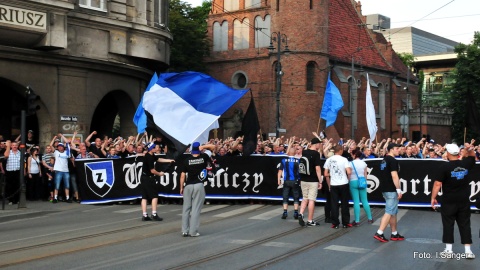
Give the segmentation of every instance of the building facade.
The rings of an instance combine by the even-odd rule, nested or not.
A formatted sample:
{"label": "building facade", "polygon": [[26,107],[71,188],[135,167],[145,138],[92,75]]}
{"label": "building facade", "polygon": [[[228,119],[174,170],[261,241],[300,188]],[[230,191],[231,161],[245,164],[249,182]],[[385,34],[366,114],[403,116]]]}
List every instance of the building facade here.
{"label": "building facade", "polygon": [[[256,104],[262,133],[301,137],[310,139],[313,131],[326,130],[327,136],[335,138],[354,138],[358,140],[368,136],[365,107],[367,83],[370,84],[376,114],[379,138],[396,137],[411,137],[413,130],[403,134],[398,111],[407,104],[413,108],[417,106],[417,99],[406,97],[418,95],[418,86],[414,85],[415,78],[394,52],[390,43],[380,34],[374,32],[366,27],[365,19],[362,15],[360,2],[350,0],[330,1],[238,0],[213,0],[211,13],[208,20],[208,38],[213,42],[212,50],[208,62],[209,71],[212,76],[235,88],[251,88]],[[340,90],[344,104],[333,126],[327,127],[320,117],[328,75]],[[240,112],[246,110],[250,98],[246,97],[222,117],[224,137],[230,136],[238,130],[235,119]],[[365,78],[368,72],[370,81]]]}
{"label": "building facade", "polygon": [[[137,132],[132,119],[143,92],[154,71],[164,71],[168,66],[172,37],[167,27],[168,19],[168,0],[5,0],[0,3],[0,88],[3,94],[3,106],[1,106],[0,134],[8,139],[20,133],[20,111],[26,107],[25,92],[28,85],[40,98],[38,104],[40,108],[35,115],[27,116],[27,129],[33,130],[41,145],[48,144],[54,135],[60,133],[68,135],[76,131],[80,139],[84,139],[94,129],[101,135],[132,135]],[[115,134],[114,122],[117,130]]]}

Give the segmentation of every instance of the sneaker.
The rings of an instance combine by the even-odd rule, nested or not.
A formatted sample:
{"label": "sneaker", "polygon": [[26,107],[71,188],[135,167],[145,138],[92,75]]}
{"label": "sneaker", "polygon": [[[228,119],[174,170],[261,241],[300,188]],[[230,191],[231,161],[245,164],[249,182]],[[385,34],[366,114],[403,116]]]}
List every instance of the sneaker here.
{"label": "sneaker", "polygon": [[199,237],[200,235],[198,232],[189,236],[193,237]]}
{"label": "sneaker", "polygon": [[55,197],[52,201],[52,203],[58,203],[58,199],[55,199]]}
{"label": "sneaker", "polygon": [[155,214],[156,215],[152,215],[151,218],[152,220],[157,221],[161,221],[164,219],[162,218]]}
{"label": "sneaker", "polygon": [[452,250],[445,249],[441,252],[440,253],[440,258],[446,259],[450,259],[454,258],[454,254]]}
{"label": "sneaker", "polygon": [[340,228],[339,227],[338,223],[337,225],[333,224],[332,223],[331,228],[336,229]]}
{"label": "sneaker", "polygon": [[51,202],[53,202],[53,197],[49,197],[48,201]]}
{"label": "sneaker", "polygon": [[287,212],[283,212],[283,215],[282,213],[281,219],[286,219],[288,215]]}
{"label": "sneaker", "polygon": [[475,254],[471,252],[466,252],[468,253],[463,253],[465,254],[465,258],[468,259],[475,259]]}
{"label": "sneaker", "polygon": [[321,224],[319,224],[314,221],[310,221],[312,222],[307,222],[306,226],[309,227],[319,226]]}
{"label": "sneaker", "polygon": [[373,224],[374,223],[374,219],[369,219],[368,222],[369,224]]}
{"label": "sneaker", "polygon": [[68,203],[72,203],[72,199],[70,198],[65,201]]}
{"label": "sneaker", "polygon": [[142,221],[151,221],[152,220],[148,215],[146,216],[142,216]]}
{"label": "sneaker", "polygon": [[388,239],[385,238],[384,234],[381,234],[375,233],[374,238],[381,242],[388,242]]}
{"label": "sneaker", "polygon": [[303,214],[299,214],[298,218],[299,224],[300,226],[304,227],[306,224],[305,223]]}
{"label": "sneaker", "polygon": [[360,226],[360,222],[353,221],[351,224],[352,226],[359,227]]}
{"label": "sneaker", "polygon": [[395,235],[392,234],[390,240],[395,241],[401,241],[405,240],[404,236],[402,236],[398,233]]}
{"label": "sneaker", "polygon": [[298,219],[299,215],[298,212],[294,212],[294,219]]}
{"label": "sneaker", "polygon": [[347,224],[343,224],[343,228],[351,228],[353,225],[349,223]]}
{"label": "sneaker", "polygon": [[184,232],[183,234],[182,232],[182,236],[185,237],[189,237],[190,235],[189,234]]}

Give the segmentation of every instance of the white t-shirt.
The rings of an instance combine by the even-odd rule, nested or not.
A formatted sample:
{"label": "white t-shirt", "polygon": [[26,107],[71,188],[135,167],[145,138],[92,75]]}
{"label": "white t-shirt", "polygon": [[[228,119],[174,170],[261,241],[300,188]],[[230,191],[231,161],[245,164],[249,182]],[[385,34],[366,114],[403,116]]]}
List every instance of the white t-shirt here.
{"label": "white t-shirt", "polygon": [[65,151],[62,153],[57,150],[55,150],[54,155],[55,159],[54,170],[56,171],[65,172],[69,172],[68,165],[68,161],[69,157],[66,153],[66,151]]}
{"label": "white t-shirt", "polygon": [[339,155],[335,155],[327,159],[324,165],[324,169],[328,169],[329,170],[330,178],[330,185],[332,186],[336,186],[348,184],[348,180],[346,170],[346,168],[351,168],[351,166],[349,162],[345,157]]}
{"label": "white t-shirt", "polygon": [[[352,169],[352,172],[349,178],[351,180],[358,180],[357,173],[356,175],[355,170],[356,169],[356,170],[358,174],[358,176],[364,176],[364,172],[366,167],[367,169],[367,165],[363,160],[355,159],[352,166],[351,162],[350,164]],[[355,167],[355,169],[354,169],[353,167],[354,164]]]}

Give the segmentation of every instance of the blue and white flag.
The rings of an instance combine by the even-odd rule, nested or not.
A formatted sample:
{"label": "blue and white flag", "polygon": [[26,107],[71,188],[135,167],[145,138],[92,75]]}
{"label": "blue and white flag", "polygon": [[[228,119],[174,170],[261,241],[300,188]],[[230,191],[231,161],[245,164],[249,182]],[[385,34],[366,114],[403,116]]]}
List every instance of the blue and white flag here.
{"label": "blue and white flag", "polygon": [[370,148],[372,143],[375,139],[378,128],[377,127],[375,110],[374,105],[372,99],[370,83],[368,73],[367,74],[367,80],[366,101],[366,120],[370,138],[369,146]]}
{"label": "blue and white flag", "polygon": [[[146,129],[147,125],[147,116],[144,109],[142,105],[143,103],[143,96],[142,98],[134,116],[133,121],[137,127],[137,133],[144,133]],[[145,91],[146,92],[150,90],[152,86],[154,86],[158,79],[158,76],[155,72],[150,81],[150,82]]]}
{"label": "blue and white flag", "polygon": [[328,78],[324,99],[321,112],[321,118],[326,120],[326,127],[330,126],[334,124],[336,120],[338,112],[344,105],[341,94],[339,90],[330,79],[330,72]]}
{"label": "blue and white flag", "polygon": [[202,134],[214,124],[220,116],[242,97],[249,90],[238,90],[231,88],[209,76],[198,72],[185,72],[181,73],[165,73],[160,75],[155,85],[151,87],[149,91],[144,93],[142,106],[146,112],[150,114],[154,123],[159,131],[174,144],[178,151],[185,150],[187,145],[191,144]]}

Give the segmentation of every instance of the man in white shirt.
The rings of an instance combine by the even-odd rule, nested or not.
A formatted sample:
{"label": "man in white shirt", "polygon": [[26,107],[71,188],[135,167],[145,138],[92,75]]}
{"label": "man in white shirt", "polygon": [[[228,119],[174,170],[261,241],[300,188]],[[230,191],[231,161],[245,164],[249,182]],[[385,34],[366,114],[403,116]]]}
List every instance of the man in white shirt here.
{"label": "man in white shirt", "polygon": [[343,146],[337,144],[334,149],[334,155],[328,159],[324,165],[324,173],[331,195],[332,208],[331,210],[332,228],[337,229],[339,228],[339,208],[338,201],[341,200],[341,211],[343,228],[348,228],[353,226],[350,224],[349,199],[350,192],[349,187],[349,182],[347,174],[351,175],[351,166],[346,158],[342,156],[343,150]]}
{"label": "man in white shirt", "polygon": [[[60,187],[60,183],[63,181],[65,190],[66,202],[71,203],[72,201],[69,196],[70,180],[70,175],[68,165],[68,160],[70,157],[69,151],[65,151],[65,147],[63,143],[58,143],[57,148],[54,153],[55,160],[54,169],[55,174],[54,183],[55,186],[53,203],[58,203],[58,191]],[[60,134],[66,143],[68,143],[64,136]],[[53,139],[51,145],[53,148]]]}

